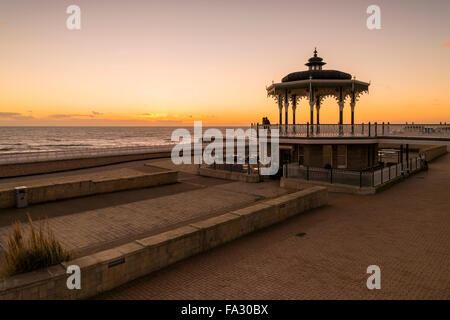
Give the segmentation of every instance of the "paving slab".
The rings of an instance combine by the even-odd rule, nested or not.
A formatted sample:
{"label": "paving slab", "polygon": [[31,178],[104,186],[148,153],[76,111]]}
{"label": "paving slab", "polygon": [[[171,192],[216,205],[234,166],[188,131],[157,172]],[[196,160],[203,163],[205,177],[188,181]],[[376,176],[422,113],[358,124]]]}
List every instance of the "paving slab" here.
{"label": "paving slab", "polygon": [[[273,183],[261,184],[255,192],[248,188],[244,188],[229,181],[225,180],[203,177],[185,173],[183,182],[171,185],[124,191],[35,205],[25,208],[0,209],[0,241],[5,242],[8,234],[11,230],[11,224],[16,221],[25,222],[27,212],[31,215],[34,220],[47,218],[50,226],[61,243],[69,249],[74,250],[80,255],[95,252],[164,231],[202,219],[225,213],[254,203],[265,199],[267,195],[271,195],[274,188],[282,189]],[[113,171],[127,174],[131,169],[125,168]],[[95,174],[100,177],[114,172],[103,171]],[[270,191],[263,193],[264,187]],[[223,187],[230,183],[231,187]]]}
{"label": "paving slab", "polygon": [[[366,196],[345,194],[333,195],[327,205],[240,239],[221,247],[199,255],[137,280],[97,297],[99,299],[446,299],[450,299],[450,202],[449,198],[450,182],[450,154],[431,162],[429,171],[416,174],[379,194]],[[366,272],[369,265],[378,265],[381,270],[381,290],[370,290],[365,286],[368,276]]]}

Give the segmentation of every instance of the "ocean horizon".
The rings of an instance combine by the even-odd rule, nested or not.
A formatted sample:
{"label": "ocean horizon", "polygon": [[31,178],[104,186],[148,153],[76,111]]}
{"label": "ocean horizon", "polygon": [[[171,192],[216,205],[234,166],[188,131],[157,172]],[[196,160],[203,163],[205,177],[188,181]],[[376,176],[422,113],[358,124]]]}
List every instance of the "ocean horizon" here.
{"label": "ocean horizon", "polygon": [[[24,126],[10,126],[6,127],[0,127],[0,154],[30,152],[66,151],[68,150],[106,148],[157,146],[162,146],[171,144],[171,135],[173,131],[178,128],[184,128],[189,130],[193,135],[193,126],[146,126],[64,126],[36,126],[32,127]],[[235,128],[248,128],[248,126],[244,127],[236,126],[224,126],[220,127],[213,127],[218,129]],[[204,126],[204,128],[210,128],[214,126]]]}

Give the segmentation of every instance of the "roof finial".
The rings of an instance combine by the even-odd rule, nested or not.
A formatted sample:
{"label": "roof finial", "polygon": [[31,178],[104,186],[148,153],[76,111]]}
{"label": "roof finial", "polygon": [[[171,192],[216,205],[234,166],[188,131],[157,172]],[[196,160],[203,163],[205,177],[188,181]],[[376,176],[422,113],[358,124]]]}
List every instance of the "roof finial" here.
{"label": "roof finial", "polygon": [[317,48],[315,47],[314,53],[314,57],[317,57]]}

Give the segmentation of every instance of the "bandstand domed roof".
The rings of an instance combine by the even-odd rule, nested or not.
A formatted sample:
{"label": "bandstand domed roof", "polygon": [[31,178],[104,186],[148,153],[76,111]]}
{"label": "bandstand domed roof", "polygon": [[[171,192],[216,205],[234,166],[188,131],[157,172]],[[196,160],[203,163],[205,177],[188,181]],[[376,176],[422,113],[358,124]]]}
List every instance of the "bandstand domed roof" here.
{"label": "bandstand domed roof", "polygon": [[308,70],[304,71],[291,73],[286,76],[282,79],[282,82],[287,82],[303,80],[307,80],[311,78],[314,79],[347,80],[351,80],[351,75],[347,73],[335,70]]}
{"label": "bandstand domed roof", "polygon": [[322,66],[326,64],[321,57],[317,57],[317,50],[315,49],[313,58],[312,56],[305,65],[309,67],[309,70],[291,73],[286,76],[282,79],[282,82],[288,82],[304,80],[313,79],[336,80],[351,80],[352,76],[347,73],[335,70],[323,70]]}

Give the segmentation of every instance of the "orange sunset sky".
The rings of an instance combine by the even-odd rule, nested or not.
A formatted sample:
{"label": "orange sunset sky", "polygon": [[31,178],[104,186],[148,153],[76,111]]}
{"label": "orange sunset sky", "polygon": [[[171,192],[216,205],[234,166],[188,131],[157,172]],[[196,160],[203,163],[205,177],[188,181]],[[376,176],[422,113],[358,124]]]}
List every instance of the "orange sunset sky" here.
{"label": "orange sunset sky", "polygon": [[[282,1],[186,0],[182,1],[48,0],[1,0],[0,5],[0,125],[5,126],[168,125],[190,125],[195,120],[203,120],[205,125],[247,125],[266,116],[275,124],[278,120],[278,111],[275,101],[267,97],[265,87],[291,72],[305,70],[304,64],[317,46],[319,54],[327,64],[324,68],[344,71],[356,76],[358,80],[371,82],[369,95],[362,96],[355,109],[355,122],[381,121],[400,122],[450,122],[450,0],[374,0]],[[81,30],[69,31],[66,27],[66,7],[76,3],[81,9]],[[334,123],[338,122],[338,105],[331,99],[326,99],[321,109],[321,123]],[[381,30],[367,30],[367,7],[374,3],[381,7]],[[303,99],[297,110],[297,124],[308,121],[309,107]],[[349,104],[344,109],[344,121],[349,122]]]}

